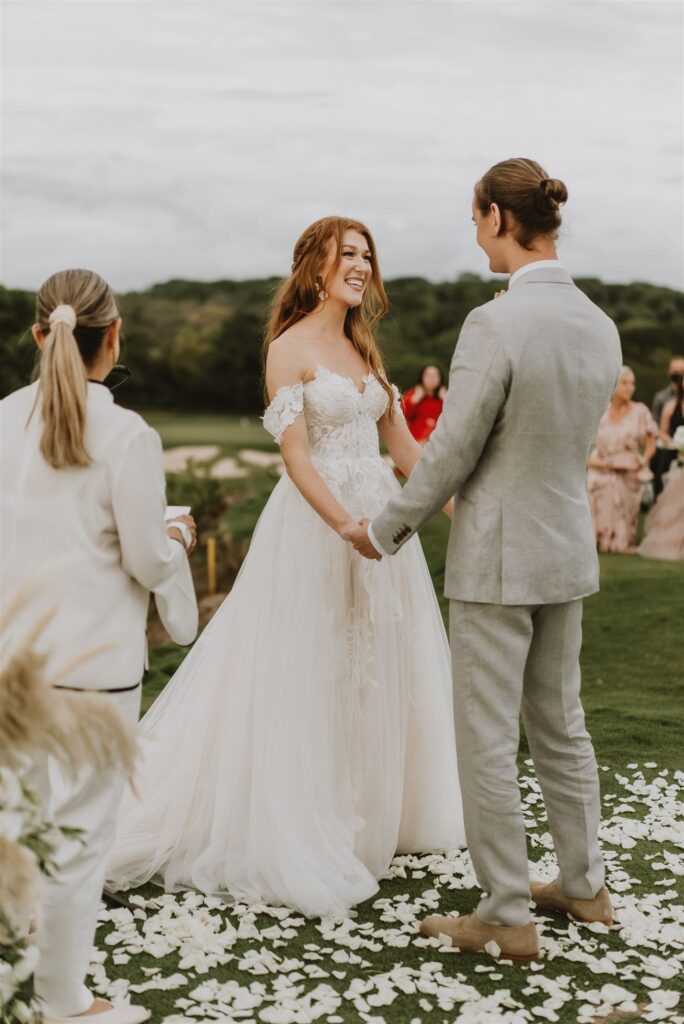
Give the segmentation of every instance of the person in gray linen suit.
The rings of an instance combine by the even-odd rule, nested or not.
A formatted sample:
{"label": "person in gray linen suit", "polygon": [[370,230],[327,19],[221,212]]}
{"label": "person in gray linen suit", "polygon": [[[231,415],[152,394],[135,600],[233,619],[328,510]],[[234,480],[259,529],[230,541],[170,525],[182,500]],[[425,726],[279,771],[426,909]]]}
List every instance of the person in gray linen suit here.
{"label": "person in gray linen suit", "polygon": [[[599,423],[618,380],[622,358],[615,324],[575,286],[556,256],[555,240],[560,223],[559,205],[567,200],[566,186],[529,159],[513,159],[494,165],[476,185],[472,208],[478,243],[488,256],[491,272],[512,274],[507,292],[468,314],[454,354],[443,414],[402,492],[370,523],[362,521],[352,543],[369,559],[393,554],[454,494],[456,500],[447,554],[445,592],[449,600],[457,748],[468,844],[483,897],[474,915],[426,918],[420,929],[427,935],[448,934],[456,948],[480,950],[493,939],[506,957],[525,960],[539,956],[538,936],[530,915],[530,894],[538,906],[567,913],[586,921],[612,922],[612,906],[604,885],[604,865],[598,842],[600,799],[597,766],[580,699],[581,600],[599,589],[598,561],[585,481],[587,464]],[[530,883],[516,763],[521,712],[548,815],[560,872],[551,884]]]}

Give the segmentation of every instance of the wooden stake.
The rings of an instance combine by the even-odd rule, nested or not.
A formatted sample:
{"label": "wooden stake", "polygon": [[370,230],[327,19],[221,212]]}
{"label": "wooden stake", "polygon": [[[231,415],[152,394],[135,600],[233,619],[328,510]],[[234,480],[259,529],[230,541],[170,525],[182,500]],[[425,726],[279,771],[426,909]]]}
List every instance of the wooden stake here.
{"label": "wooden stake", "polygon": [[207,540],[207,584],[208,594],[212,595],[216,593],[216,541],[214,537],[209,537]]}

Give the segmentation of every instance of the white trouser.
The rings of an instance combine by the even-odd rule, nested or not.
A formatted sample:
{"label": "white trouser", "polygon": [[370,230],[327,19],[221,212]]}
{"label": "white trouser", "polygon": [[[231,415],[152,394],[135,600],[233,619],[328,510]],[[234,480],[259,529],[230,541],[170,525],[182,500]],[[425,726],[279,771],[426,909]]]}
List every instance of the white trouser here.
{"label": "white trouser", "polygon": [[[85,983],[93,946],[102,890],[115,833],[117,816],[125,781],[123,771],[117,767],[101,772],[89,765],[84,766],[72,781],[57,773],[48,756],[34,761],[25,781],[36,790],[58,826],[81,829],[79,838],[64,838],[58,846],[53,876],[45,879],[41,891],[36,940],[41,954],[35,976],[36,993],[43,1002],[44,1013],[54,1016],[69,1016],[84,1013],[94,1000]],[[139,715],[142,687],[135,690],[107,695],[128,722],[136,723]]]}

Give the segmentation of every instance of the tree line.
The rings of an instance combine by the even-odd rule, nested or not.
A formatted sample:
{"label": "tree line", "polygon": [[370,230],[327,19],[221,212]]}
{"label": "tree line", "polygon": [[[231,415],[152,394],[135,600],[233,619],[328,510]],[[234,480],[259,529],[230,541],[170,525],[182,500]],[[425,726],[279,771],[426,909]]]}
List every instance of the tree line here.
{"label": "tree line", "polygon": [[[255,414],[262,411],[262,361],[264,325],[278,279],[259,280],[202,282],[175,280],[119,296],[123,318],[124,349],[122,359],[132,371],[131,378],[116,395],[128,407]],[[491,299],[502,283],[463,273],[456,281],[433,283],[419,277],[396,278],[386,283],[391,312],[379,328],[378,338],[391,379],[403,390],[415,382],[421,366],[434,361],[446,372],[463,322],[470,310]],[[576,279],[576,284],[618,324],[625,360],[637,374],[637,398],[649,402],[653,392],[665,385],[667,361],[684,347],[684,292],[646,283],[608,284],[594,278]],[[0,286],[0,398],[29,382],[34,371],[36,351],[29,329],[34,317],[34,293]]]}

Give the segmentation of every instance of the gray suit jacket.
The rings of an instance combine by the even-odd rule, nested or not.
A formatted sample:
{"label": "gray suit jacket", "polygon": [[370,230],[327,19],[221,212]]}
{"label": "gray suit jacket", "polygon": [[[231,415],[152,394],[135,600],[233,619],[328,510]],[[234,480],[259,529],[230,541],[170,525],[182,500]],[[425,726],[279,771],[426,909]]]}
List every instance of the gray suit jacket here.
{"label": "gray suit jacket", "polygon": [[516,280],[505,295],[472,311],[465,321],[453,357],[443,413],[405,487],[372,523],[374,535],[386,552],[392,554],[455,494],[456,504],[447,554],[445,592],[449,599],[507,605],[561,603],[585,596],[598,590],[598,559],[585,482],[587,462],[599,425],[617,382],[622,360],[618,332],[613,322],[579,290],[562,268],[530,270]]}

